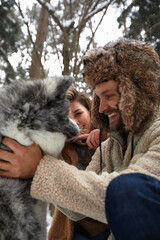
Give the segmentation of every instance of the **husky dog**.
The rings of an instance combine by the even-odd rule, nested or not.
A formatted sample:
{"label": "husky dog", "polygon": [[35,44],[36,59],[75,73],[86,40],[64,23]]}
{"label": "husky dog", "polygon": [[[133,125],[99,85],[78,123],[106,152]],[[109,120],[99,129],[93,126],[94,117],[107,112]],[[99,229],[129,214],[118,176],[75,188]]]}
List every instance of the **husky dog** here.
{"label": "husky dog", "polygon": [[[69,101],[67,100],[65,95],[68,88],[72,82],[72,78],[67,76],[63,77],[55,77],[42,80],[28,81],[18,81],[6,87],[0,89],[0,135],[10,137],[16,140],[20,143],[27,146],[35,142],[39,144],[44,153],[46,153],[56,157],[61,153],[67,138],[71,138],[79,134],[79,127],[68,117],[69,109]],[[0,177],[0,240],[46,240],[46,203],[40,201],[32,198],[30,195],[30,186],[32,179],[13,179]],[[4,147],[2,143],[1,145],[2,149]]]}

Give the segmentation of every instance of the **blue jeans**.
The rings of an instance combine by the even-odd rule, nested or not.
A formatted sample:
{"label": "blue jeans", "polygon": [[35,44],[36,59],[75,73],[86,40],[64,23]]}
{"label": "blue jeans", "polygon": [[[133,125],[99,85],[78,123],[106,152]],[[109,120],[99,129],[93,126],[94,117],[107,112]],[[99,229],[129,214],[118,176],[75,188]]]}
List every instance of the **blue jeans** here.
{"label": "blue jeans", "polygon": [[135,173],[128,174],[122,175],[112,180],[107,189],[105,206],[106,208],[106,215],[110,229],[114,236],[115,240],[160,240],[160,181],[144,174]]}

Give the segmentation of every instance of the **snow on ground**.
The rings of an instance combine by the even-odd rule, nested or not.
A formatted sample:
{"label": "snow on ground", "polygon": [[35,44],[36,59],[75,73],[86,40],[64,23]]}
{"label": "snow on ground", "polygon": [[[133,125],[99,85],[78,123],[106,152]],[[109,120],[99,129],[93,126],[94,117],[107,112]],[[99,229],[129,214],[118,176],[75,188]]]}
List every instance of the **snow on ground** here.
{"label": "snow on ground", "polygon": [[[47,213],[47,234],[49,230],[52,222],[52,218],[50,214],[49,206],[48,204]],[[46,240],[48,239],[48,235],[47,238]]]}

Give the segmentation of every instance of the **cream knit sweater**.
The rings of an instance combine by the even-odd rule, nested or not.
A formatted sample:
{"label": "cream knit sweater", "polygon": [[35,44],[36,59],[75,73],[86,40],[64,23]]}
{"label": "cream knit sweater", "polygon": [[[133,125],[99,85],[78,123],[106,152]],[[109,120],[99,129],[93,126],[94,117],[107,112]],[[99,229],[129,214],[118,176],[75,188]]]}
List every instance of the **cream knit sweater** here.
{"label": "cream knit sweater", "polygon": [[86,171],[79,171],[76,167],[69,165],[63,161],[54,158],[50,156],[46,156],[41,160],[34,177],[31,189],[31,195],[36,198],[52,203],[58,207],[73,220],[78,220],[86,216],[93,218],[102,222],[107,223],[107,220],[105,214],[105,199],[107,186],[112,179],[122,174],[139,172],[150,175],[160,180],[160,121],[158,116],[147,130],[140,134],[134,136],[134,150],[132,160],[131,156],[132,149],[131,148],[132,133],[129,134],[127,148],[125,155],[123,157],[122,146],[122,140],[118,133],[114,132],[102,145],[103,170],[100,174],[100,152],[98,148],[93,157],[91,162]]}

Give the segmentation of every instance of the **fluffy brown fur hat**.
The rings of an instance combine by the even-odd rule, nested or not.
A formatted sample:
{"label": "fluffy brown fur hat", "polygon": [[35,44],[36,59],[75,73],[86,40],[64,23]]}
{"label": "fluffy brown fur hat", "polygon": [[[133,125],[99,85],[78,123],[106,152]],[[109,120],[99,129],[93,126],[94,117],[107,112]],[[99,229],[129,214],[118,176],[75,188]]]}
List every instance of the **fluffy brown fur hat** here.
{"label": "fluffy brown fur hat", "polygon": [[[129,130],[133,132],[138,132],[142,130],[142,127],[146,126],[151,120],[153,118],[158,106],[159,100],[160,69],[160,64],[158,55],[150,44],[140,42],[140,41],[121,38],[114,42],[110,42],[103,47],[94,49],[87,52],[84,58],[84,78],[87,84],[94,89],[96,85],[109,80],[116,80],[119,84],[118,90],[120,95],[119,108],[124,125],[126,130]],[[98,112],[99,104],[99,98],[94,94],[93,99],[92,112],[92,122],[95,127],[108,129],[108,117]]]}

